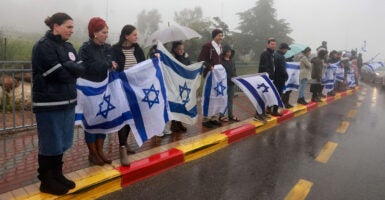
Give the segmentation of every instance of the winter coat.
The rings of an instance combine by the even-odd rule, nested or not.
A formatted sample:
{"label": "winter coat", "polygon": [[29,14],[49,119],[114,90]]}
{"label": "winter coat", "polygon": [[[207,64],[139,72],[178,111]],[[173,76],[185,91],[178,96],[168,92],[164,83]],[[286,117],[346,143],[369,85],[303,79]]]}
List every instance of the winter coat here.
{"label": "winter coat", "polygon": [[267,72],[269,74],[269,78],[272,80],[274,80],[275,63],[274,62],[274,50],[268,49],[266,49],[260,56],[259,69],[259,73]]}
{"label": "winter coat", "polygon": [[71,43],[63,41],[60,35],[53,35],[52,31],[47,31],[47,33],[34,45],[32,53],[32,64],[33,84],[32,91],[33,111],[35,112],[58,110],[63,110],[75,107],[77,102],[76,79],[84,73],[84,68],[80,63],[76,52]]}
{"label": "winter coat", "polygon": [[281,51],[278,50],[274,55],[275,69],[274,75],[274,79],[273,79],[275,84],[284,85],[288,78],[288,74],[286,70],[286,61],[284,55]]}
{"label": "winter coat", "polygon": [[307,56],[305,54],[301,53],[298,57],[300,65],[300,72],[299,79],[301,80],[305,79],[309,80],[311,79],[311,75],[312,65],[309,60]]}
{"label": "winter coat", "polygon": [[312,83],[321,83],[322,77],[322,75],[324,71],[324,60],[318,57],[316,57],[312,59],[311,62],[313,65],[312,64],[311,78],[312,78],[314,82]]}
{"label": "winter coat", "polygon": [[[233,59],[234,57],[235,51],[228,46],[225,46],[223,49],[222,60],[222,64],[226,71],[227,75],[227,84],[230,85],[234,85],[234,84],[231,80],[231,78],[236,77],[236,70],[235,63]],[[230,60],[225,60],[224,55],[226,54],[223,54],[229,50],[231,50],[231,53]]]}
{"label": "winter coat", "polygon": [[219,56],[214,47],[211,43],[211,41],[203,45],[199,56],[198,59],[198,61],[204,61],[204,66],[205,66],[203,70],[203,77],[206,77],[207,74],[210,69],[210,67],[218,64],[222,64],[222,59],[220,54]]}
{"label": "winter coat", "polygon": [[183,53],[183,55],[179,55],[173,54],[174,57],[180,62],[185,65],[190,65],[191,63],[191,62],[188,57],[186,53]]}
{"label": "winter coat", "polygon": [[112,63],[110,51],[110,45],[108,44],[99,45],[95,43],[91,38],[88,42],[84,42],[82,46],[80,47],[79,52],[79,56],[82,61],[84,66],[85,66],[86,70],[82,78],[95,82],[100,82],[104,80],[107,76],[108,69],[112,68]]}
{"label": "winter coat", "polygon": [[[120,72],[124,70],[125,60],[126,59],[121,46],[117,44],[116,44],[112,46],[111,51],[112,56],[112,60],[116,62],[118,66],[116,70],[116,71]],[[138,44],[135,43],[133,46],[135,48],[134,53],[134,55],[138,63],[139,63],[145,60],[145,56],[143,51]]]}

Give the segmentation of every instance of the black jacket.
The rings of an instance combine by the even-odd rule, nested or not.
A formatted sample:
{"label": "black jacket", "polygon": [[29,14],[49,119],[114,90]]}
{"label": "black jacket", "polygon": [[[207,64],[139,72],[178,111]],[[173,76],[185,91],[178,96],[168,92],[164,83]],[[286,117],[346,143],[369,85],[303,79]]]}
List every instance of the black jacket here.
{"label": "black jacket", "polygon": [[[116,71],[120,72],[124,70],[125,59],[125,55],[123,54],[122,47],[119,45],[116,44],[112,46],[112,52],[111,50],[112,56],[112,60],[116,62],[118,65]],[[135,50],[134,51],[134,55],[138,63],[139,63],[145,60],[145,56],[143,51],[138,44],[135,43],[134,46]]]}
{"label": "black jacket", "polygon": [[76,91],[76,78],[77,78],[84,73],[84,67],[78,61],[77,53],[71,44],[62,40],[60,36],[56,36],[52,34],[52,31],[48,31],[33,47],[32,56],[32,62],[33,84],[32,91],[33,107],[33,111],[36,112],[54,110],[59,110],[71,108],[76,105],[77,92]]}
{"label": "black jacket", "polygon": [[274,55],[275,69],[274,76],[273,74],[273,79],[275,84],[285,84],[288,78],[288,76],[286,68],[286,61],[284,55],[281,51],[278,50]]}
{"label": "black jacket", "polygon": [[[225,45],[223,49],[222,60],[222,64],[226,71],[227,75],[227,84],[230,85],[234,85],[234,84],[231,80],[231,78],[236,77],[236,70],[235,63],[233,59],[236,52],[227,45]],[[231,55],[230,60],[225,60],[224,56],[227,51],[231,50]]]}
{"label": "black jacket", "polygon": [[110,45],[106,44],[100,45],[96,44],[91,38],[88,42],[84,42],[82,46],[80,47],[79,52],[79,56],[82,61],[86,69],[85,73],[83,74],[82,78],[92,81],[96,82],[100,82],[104,80],[107,76],[107,72],[112,66],[112,60],[110,52]]}
{"label": "black jacket", "polygon": [[259,73],[267,72],[269,74],[269,78],[273,80],[274,80],[274,67],[275,69],[274,62],[274,51],[270,49],[266,49],[260,56],[259,71]]}
{"label": "black jacket", "polygon": [[174,54],[173,55],[178,61],[185,65],[190,65],[191,63],[191,62],[188,57],[187,57],[185,53],[181,56]]}

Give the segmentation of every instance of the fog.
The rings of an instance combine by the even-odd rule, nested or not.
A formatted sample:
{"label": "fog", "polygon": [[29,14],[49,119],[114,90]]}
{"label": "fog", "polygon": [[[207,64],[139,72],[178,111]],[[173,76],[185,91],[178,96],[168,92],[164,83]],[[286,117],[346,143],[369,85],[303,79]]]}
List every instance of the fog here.
{"label": "fog", "polygon": [[[16,30],[28,33],[42,33],[47,29],[43,22],[44,18],[56,12],[66,12],[74,18],[75,24],[84,24],[84,26],[76,29],[86,31],[86,24],[91,17],[98,16],[104,18],[108,22],[111,33],[118,34],[123,24],[136,24],[136,17],[140,11],[145,10],[157,9],[163,17],[161,27],[173,22],[174,13],[186,8],[192,9],[197,6],[202,7],[205,18],[218,16],[229,25],[232,31],[237,31],[239,20],[237,13],[242,12],[254,6],[257,0],[226,1],[222,0],[162,0],[158,1],[150,0],[131,1],[123,0],[41,0],[2,0],[0,10],[0,27],[10,30]],[[342,50],[349,50],[353,48],[360,48],[365,39],[367,43],[367,51],[363,57],[368,59],[380,52],[378,59],[385,60],[385,11],[385,1],[379,0],[310,0],[274,0],[274,6],[278,18],[286,19],[293,31],[290,35],[297,43],[305,44],[315,49],[323,40],[327,41],[329,50],[333,49]]]}

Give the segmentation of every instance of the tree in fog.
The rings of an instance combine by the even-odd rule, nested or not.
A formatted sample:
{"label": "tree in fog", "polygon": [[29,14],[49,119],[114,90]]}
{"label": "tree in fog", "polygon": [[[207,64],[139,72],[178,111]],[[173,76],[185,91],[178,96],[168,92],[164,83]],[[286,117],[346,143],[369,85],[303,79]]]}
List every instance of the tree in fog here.
{"label": "tree in fog", "polygon": [[259,55],[264,49],[266,45],[267,39],[270,37],[274,37],[278,43],[285,42],[290,44],[294,40],[287,35],[293,31],[289,26],[290,24],[284,19],[277,19],[276,14],[276,10],[273,6],[273,0],[259,0],[256,4],[256,6],[249,9],[243,12],[238,13],[241,21],[238,28],[241,32],[241,33],[245,35],[250,39],[249,44],[252,44],[254,52],[257,56],[256,60],[259,60]]}
{"label": "tree in fog", "polygon": [[5,47],[5,43],[4,45],[5,41],[4,43],[5,38],[3,33],[1,29],[0,31],[0,60],[4,60],[5,58],[5,51],[4,53]]}
{"label": "tree in fog", "polygon": [[225,37],[230,35],[230,31],[229,26],[218,17],[214,17],[213,19],[214,21],[213,25],[214,27],[222,30],[223,32],[223,34]]}
{"label": "tree in fog", "polygon": [[212,23],[210,19],[203,16],[203,12],[201,7],[196,7],[193,9],[183,9],[183,10],[179,12],[175,12],[174,17],[174,21],[178,23],[180,25],[188,27],[194,30],[200,34],[201,34],[202,38],[198,39],[194,39],[185,42],[185,47],[186,51],[190,56],[191,61],[197,60],[197,58],[200,52],[201,48],[202,45],[206,42],[210,40],[211,40],[211,27]]}
{"label": "tree in fog", "polygon": [[144,42],[146,38],[157,30],[159,29],[159,24],[162,22],[161,15],[157,9],[153,9],[149,11],[144,10],[138,14],[137,19],[137,23],[136,28],[137,28],[140,35],[139,39],[140,38]]}

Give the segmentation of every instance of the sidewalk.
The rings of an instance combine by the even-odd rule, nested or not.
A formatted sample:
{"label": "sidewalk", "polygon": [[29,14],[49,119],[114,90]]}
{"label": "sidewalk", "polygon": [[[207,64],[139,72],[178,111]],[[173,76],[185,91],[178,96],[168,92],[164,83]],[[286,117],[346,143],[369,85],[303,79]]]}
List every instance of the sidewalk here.
{"label": "sidewalk", "polygon": [[[272,118],[268,123],[264,125],[251,119],[255,111],[249,100],[241,93],[234,100],[234,112],[242,121],[235,123],[228,122],[218,129],[212,130],[202,127],[200,117],[197,124],[193,126],[187,126],[187,133],[177,133],[161,138],[155,137],[148,141],[140,148],[136,145],[133,138],[129,138],[131,149],[136,150],[137,153],[129,157],[132,163],[128,168],[120,166],[117,134],[108,134],[105,143],[105,153],[114,160],[112,164],[101,167],[91,165],[88,161],[88,150],[85,144],[83,131],[79,127],[75,128],[74,145],[64,156],[64,172],[66,176],[75,180],[77,187],[69,192],[70,194],[59,197],[39,192],[39,182],[37,178],[37,141],[36,130],[27,131],[19,133],[0,136],[0,199],[51,199],[96,198],[117,190],[123,187],[181,164],[202,157],[245,137],[261,132],[293,117],[298,116],[352,93],[357,90],[350,90],[338,94],[334,97],[329,97],[321,103],[311,103],[306,106],[297,106],[284,112],[284,116],[277,118]],[[297,92],[292,92],[290,102],[294,105],[297,98]],[[310,93],[306,93],[306,97],[310,98]]]}

